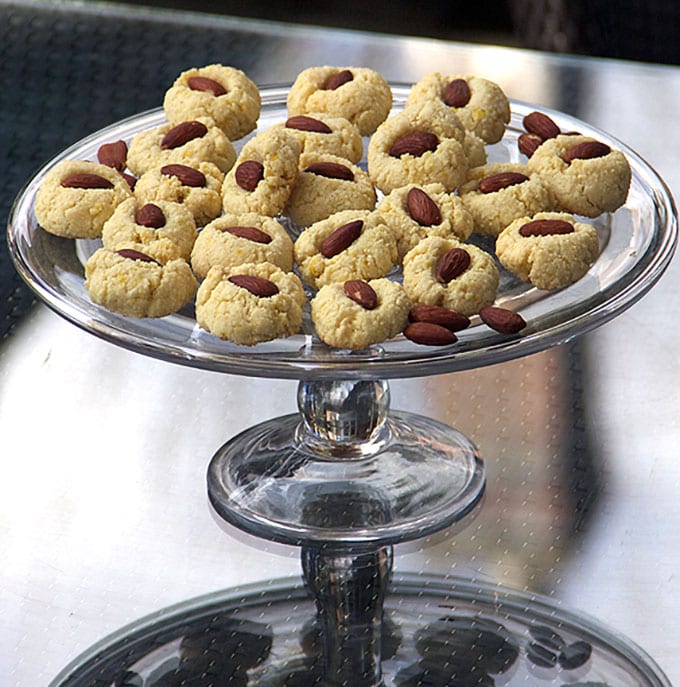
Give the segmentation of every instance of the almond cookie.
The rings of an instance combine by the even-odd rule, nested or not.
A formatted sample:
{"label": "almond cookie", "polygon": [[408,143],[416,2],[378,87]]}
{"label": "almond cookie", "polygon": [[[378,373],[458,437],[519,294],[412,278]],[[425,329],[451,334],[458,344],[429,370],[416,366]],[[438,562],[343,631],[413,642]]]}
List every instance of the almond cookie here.
{"label": "almond cookie", "polygon": [[212,162],[225,174],[233,165],[236,158],[236,152],[233,145],[221,129],[208,120],[197,119],[182,122],[176,125],[164,124],[154,128],[141,131],[131,139],[127,154],[127,167],[138,176],[153,168],[175,163],[192,166],[204,161]]}
{"label": "almond cookie", "polygon": [[465,180],[469,165],[464,146],[465,131],[457,117],[438,102],[429,102],[406,109],[383,122],[370,140],[367,153],[368,173],[378,188],[385,193],[408,184],[419,184],[440,183],[451,193]]}
{"label": "almond cookie", "polygon": [[63,160],[47,173],[36,195],[35,204],[35,213],[38,224],[49,233],[68,238],[96,238],[100,236],[104,224],[111,216],[118,205],[132,196],[130,186],[119,172],[109,166],[88,161],[77,161]]}
{"label": "almond cookie", "polygon": [[414,304],[443,306],[467,316],[478,313],[480,309],[494,303],[499,282],[499,274],[493,257],[474,245],[434,236],[424,239],[405,256],[403,264],[403,286]]}
{"label": "almond cookie", "polygon": [[196,297],[196,320],[200,326],[214,335],[237,344],[249,346],[294,334],[299,330],[302,322],[302,307],[306,301],[302,284],[295,274],[284,271],[269,263],[248,263],[228,268],[213,266],[198,289]]}
{"label": "almond cookie", "polygon": [[283,227],[273,218],[255,213],[234,214],[228,213],[212,221],[202,229],[194,245],[191,257],[191,264],[195,274],[203,280],[212,266],[219,265],[226,268],[245,263],[269,262],[286,271],[291,271],[293,264],[293,243]]}
{"label": "almond cookie", "polygon": [[565,213],[539,213],[531,217],[524,217],[516,219],[499,235],[496,244],[496,254],[502,265],[521,280],[530,283],[537,288],[545,290],[556,290],[568,286],[583,277],[599,255],[599,243],[595,228],[589,224],[576,221],[572,215]]}
{"label": "almond cookie", "polygon": [[163,200],[182,204],[190,210],[197,227],[203,226],[222,213],[221,190],[224,175],[213,163],[203,162],[192,166],[171,164],[149,170],[138,179],[133,193],[141,205]]}
{"label": "almond cookie", "polygon": [[386,119],[392,106],[392,94],[389,84],[377,71],[368,68],[350,67],[319,66],[306,69],[299,73],[289,91],[287,98],[287,105],[289,116],[321,112],[345,118],[355,125],[363,137],[373,134],[380,123]]}
{"label": "almond cookie", "polygon": [[312,225],[300,234],[294,245],[294,257],[300,268],[303,279],[316,288],[332,282],[343,282],[350,279],[360,279],[367,280],[385,276],[395,265],[397,261],[396,237],[378,212],[347,210],[335,214]]}
{"label": "almond cookie", "polygon": [[410,184],[394,190],[380,201],[376,210],[384,217],[386,222],[395,233],[399,260],[420,241],[429,236],[438,236],[465,241],[473,231],[473,218],[456,194],[447,194],[441,184],[432,184],[421,186]]}
{"label": "almond cookie", "polygon": [[187,262],[181,259],[172,259],[163,265],[142,252],[132,249],[121,249],[114,251],[107,248],[99,248],[88,260],[85,266],[86,286],[92,301],[110,310],[127,316],[139,318],[152,317],[163,317],[179,310],[191,301],[196,291],[196,280]]}
{"label": "almond cookie", "polygon": [[206,118],[211,120],[233,141],[241,138],[255,129],[261,108],[261,98],[257,86],[241,71],[235,68],[218,64],[212,64],[198,68],[193,68],[181,73],[170,88],[165,92],[163,106],[168,122],[173,125],[186,121]]}
{"label": "almond cookie", "polygon": [[311,302],[311,314],[319,338],[329,345],[344,349],[360,350],[394,337],[403,330],[407,323],[411,303],[403,287],[397,282],[382,278],[367,282],[362,280],[352,280],[324,285]]}
{"label": "almond cookie", "polygon": [[224,211],[230,213],[254,212],[273,217],[282,211],[292,191],[297,175],[301,144],[295,137],[284,129],[270,128],[258,134],[247,142],[242,149],[234,166],[226,176],[222,188],[222,200]]}
{"label": "almond cookie", "polygon": [[613,212],[626,202],[631,179],[630,165],[622,152],[587,136],[564,134],[544,141],[531,156],[528,163],[530,170],[540,177],[555,195],[558,209],[587,217],[595,217],[604,212]]}
{"label": "almond cookie", "polygon": [[473,217],[475,233],[496,237],[514,218],[554,209],[554,197],[546,185],[538,175],[531,173],[528,166],[520,163],[490,163],[470,170],[467,181],[459,189],[460,198]]}
{"label": "almond cookie", "polygon": [[465,127],[487,143],[496,143],[503,137],[506,126],[510,120],[510,107],[508,98],[498,84],[484,78],[475,76],[447,76],[435,71],[426,75],[412,87],[407,100],[407,106],[418,102],[437,100],[446,104],[458,116]]}
{"label": "almond cookie", "polygon": [[326,113],[310,113],[306,115],[297,115],[289,117],[285,122],[276,125],[272,128],[283,128],[298,139],[301,145],[301,153],[331,154],[348,160],[356,164],[363,158],[363,140],[356,126],[343,117],[333,116]]}
{"label": "almond cookie", "polygon": [[377,198],[375,188],[367,173],[347,160],[333,155],[325,154],[308,153],[301,156],[298,176],[285,209],[287,216],[299,227],[308,226],[343,210],[374,210]]}
{"label": "almond cookie", "polygon": [[129,198],[118,206],[111,217],[104,225],[102,232],[102,242],[104,247],[113,250],[124,247],[135,248],[164,264],[173,258],[181,258],[188,261],[197,235],[196,226],[191,211],[182,204],[159,200],[154,203],[141,204],[134,198]]}

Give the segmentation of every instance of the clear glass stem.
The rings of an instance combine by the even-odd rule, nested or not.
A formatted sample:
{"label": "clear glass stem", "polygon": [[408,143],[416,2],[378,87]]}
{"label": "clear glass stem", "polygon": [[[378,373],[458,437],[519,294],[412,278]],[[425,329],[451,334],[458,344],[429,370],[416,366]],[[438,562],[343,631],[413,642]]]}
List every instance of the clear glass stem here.
{"label": "clear glass stem", "polygon": [[355,687],[377,687],[383,684],[381,677],[381,653],[383,604],[393,565],[393,554],[391,545],[364,552],[333,551],[317,547],[303,547],[301,557],[305,580],[315,600],[321,630],[324,683],[328,685],[351,685]]}

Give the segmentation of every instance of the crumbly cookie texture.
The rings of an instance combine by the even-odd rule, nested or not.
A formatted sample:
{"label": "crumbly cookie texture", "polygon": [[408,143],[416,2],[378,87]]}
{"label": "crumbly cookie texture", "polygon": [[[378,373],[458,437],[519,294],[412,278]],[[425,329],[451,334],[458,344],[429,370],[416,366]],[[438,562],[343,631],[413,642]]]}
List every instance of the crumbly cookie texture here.
{"label": "crumbly cookie texture", "polygon": [[[496,254],[502,265],[521,280],[530,283],[539,289],[554,290],[563,288],[582,278],[599,255],[599,243],[595,228],[587,223],[576,221],[574,217],[567,213],[539,213],[532,217],[528,216],[516,219],[498,236],[496,243]],[[565,224],[552,225],[567,233],[547,233],[543,234],[526,231],[529,235],[522,235],[522,228],[531,223],[536,227],[542,227],[545,232],[550,231],[550,222],[556,222]],[[573,231],[567,230],[570,225]]]}
{"label": "crumbly cookie texture", "polygon": [[[528,166],[520,163],[490,163],[469,171],[467,180],[459,189],[460,198],[473,218],[475,232],[483,235],[496,236],[511,222],[516,218],[554,209],[555,203],[553,194],[539,176],[532,173]],[[492,189],[501,184],[503,175],[521,174],[527,178],[519,183],[514,183],[489,191],[485,184],[490,183]],[[493,183],[494,178],[498,180],[498,184]]]}
{"label": "crumbly cookie texture", "polygon": [[195,274],[203,280],[212,266],[217,265],[228,268],[241,264],[267,262],[273,264],[286,271],[291,271],[293,264],[293,242],[283,227],[273,218],[255,213],[232,214],[227,213],[209,223],[201,231],[194,245],[191,257],[191,264]]}
{"label": "crumbly cookie texture", "polygon": [[396,235],[399,260],[422,240],[430,236],[440,236],[444,238],[455,238],[464,242],[473,231],[473,218],[458,196],[447,193],[441,184],[430,184],[422,186],[410,184],[394,190],[382,199],[376,208]]}
{"label": "crumbly cookie texture", "polygon": [[85,266],[85,284],[92,301],[110,310],[130,317],[143,318],[153,318],[166,316],[179,310],[191,301],[196,291],[196,280],[187,262],[181,259],[173,259],[164,264],[151,260],[145,260],[134,257],[127,257],[107,248],[100,248],[91,255]]}
{"label": "crumbly cookie texture", "polygon": [[430,72],[413,86],[407,99],[407,106],[421,101],[436,100],[445,103],[455,112],[466,128],[470,130],[487,143],[496,143],[502,138],[507,124],[510,120],[510,109],[509,100],[499,85],[492,81],[478,76],[464,75],[445,75],[438,72]]}
{"label": "crumbly cookie texture", "polygon": [[130,198],[119,204],[112,216],[104,225],[102,232],[102,242],[104,247],[113,250],[125,247],[132,247],[145,253],[162,263],[178,257],[188,261],[197,234],[196,227],[191,211],[183,205],[168,201],[157,201],[146,206],[140,203],[134,198]]}
{"label": "crumbly cookie texture", "polygon": [[595,217],[604,212],[613,212],[626,202],[631,179],[631,168],[625,156],[620,150],[606,148],[610,151],[600,156],[589,158],[576,158],[568,162],[569,152],[576,146],[594,143],[595,139],[580,135],[563,134],[542,143],[530,158],[528,163],[530,170],[541,178],[554,194],[557,202],[557,209],[587,217]]}
{"label": "crumbly cookie texture", "polygon": [[297,176],[301,145],[295,137],[284,129],[271,128],[259,133],[246,142],[239,154],[234,166],[225,177],[222,189],[222,202],[225,213],[253,212],[274,217],[282,211],[291,193]]}
{"label": "crumbly cookie texture", "polygon": [[[357,279],[368,280],[385,276],[396,264],[398,256],[395,236],[381,215],[374,211],[345,210],[315,223],[302,232],[294,244],[294,257],[299,266],[303,279],[311,285],[318,288],[328,283]],[[336,252],[325,250],[332,257],[326,257],[323,252],[331,242],[333,248],[342,248]],[[356,237],[349,242],[348,235],[353,233],[348,229],[356,229]]]}
{"label": "crumbly cookie texture", "polygon": [[332,154],[357,164],[363,157],[363,139],[357,127],[345,118],[321,112],[311,112],[305,115],[298,115],[290,117],[284,122],[275,125],[271,128],[283,128],[298,139],[301,145],[301,153]]}
{"label": "crumbly cookie texture", "polygon": [[373,134],[379,124],[385,120],[389,113],[392,105],[392,93],[389,84],[377,71],[367,68],[351,67],[321,66],[307,68],[298,74],[287,96],[287,106],[289,115],[296,115],[321,112],[342,117],[353,123],[363,137]]}
{"label": "crumbly cookie texture", "polygon": [[311,302],[311,314],[319,338],[329,345],[345,349],[360,350],[394,337],[406,327],[411,302],[402,286],[398,283],[384,278],[367,281],[366,283],[376,296],[375,307],[368,308],[349,297],[343,283],[334,283],[323,286]]}
{"label": "crumbly cookie texture", "polygon": [[233,145],[224,132],[210,120],[200,118],[173,125],[167,123],[154,128],[141,131],[131,139],[127,154],[127,166],[133,174],[139,176],[152,168],[174,163],[192,166],[204,161],[213,162],[224,174],[232,168],[236,158],[236,152]]}
{"label": "crumbly cookie texture", "polygon": [[305,227],[343,210],[374,210],[377,198],[375,189],[371,180],[366,172],[346,159],[328,154],[305,153],[300,158],[298,175],[284,212],[298,226]]}
{"label": "crumbly cookie texture", "polygon": [[219,64],[212,64],[197,68],[192,68],[181,73],[170,88],[165,93],[163,105],[167,120],[172,124],[200,118],[209,118],[221,129],[231,141],[239,139],[255,129],[261,108],[261,97],[256,84],[249,79],[244,72],[232,67]]}
{"label": "crumbly cookie texture", "polygon": [[104,165],[88,161],[64,160],[51,169],[46,175],[36,195],[35,204],[35,214],[39,225],[49,233],[68,238],[95,238],[100,237],[104,223],[111,217],[118,204],[131,197],[132,192],[128,183],[118,171]]}
{"label": "crumbly cookie texture", "polygon": [[386,194],[397,188],[412,183],[419,184],[440,183],[451,193],[465,180],[469,165],[464,145],[465,131],[457,117],[440,103],[433,101],[407,108],[383,122],[370,140],[367,151],[368,173],[378,188]]}
{"label": "crumbly cookie texture", "polygon": [[141,205],[163,200],[182,204],[190,210],[197,227],[201,227],[222,213],[221,190],[224,174],[213,164],[206,161],[192,166],[178,165],[170,165],[154,168],[145,173],[138,179],[133,192]]}
{"label": "crumbly cookie texture", "polygon": [[[198,289],[196,297],[196,320],[201,327],[214,335],[237,344],[251,346],[258,343],[292,335],[299,331],[302,321],[302,308],[306,300],[301,282],[295,274],[284,271],[269,263],[247,263],[229,268],[213,266]],[[276,292],[271,295],[259,295],[229,279],[245,276],[257,278],[273,284]]]}
{"label": "crumbly cookie texture", "polygon": [[[443,306],[468,316],[479,312],[481,308],[494,303],[499,282],[499,274],[493,257],[475,245],[434,236],[424,239],[405,256],[403,264],[403,286],[414,304]],[[469,264],[463,272],[448,282],[443,282],[438,276],[438,266],[442,258],[452,249],[462,249],[469,255]]]}

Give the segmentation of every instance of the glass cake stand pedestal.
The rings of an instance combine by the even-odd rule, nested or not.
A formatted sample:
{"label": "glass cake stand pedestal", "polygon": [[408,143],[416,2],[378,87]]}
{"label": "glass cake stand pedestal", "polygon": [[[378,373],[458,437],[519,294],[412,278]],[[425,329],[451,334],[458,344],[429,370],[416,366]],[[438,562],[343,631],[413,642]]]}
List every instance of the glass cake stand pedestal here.
{"label": "glass cake stand pedestal", "polygon": [[[83,262],[101,245],[96,241],[62,239],[43,232],[34,214],[35,195],[46,173],[62,159],[95,159],[99,146],[163,123],[163,111],[154,109],[93,134],[47,163],[18,196],[9,219],[8,242],[17,270],[46,304],[82,329],[125,348],[174,363],[233,374],[298,379],[298,413],[264,422],[229,440],[213,457],[208,468],[208,493],[214,510],[227,522],[255,536],[300,547],[305,588],[289,584],[250,588],[193,600],[140,621],[91,648],[54,680],[53,687],[135,687],[330,684],[370,687],[381,685],[511,685],[555,679],[554,670],[574,670],[592,685],[669,685],[661,672],[640,649],[588,618],[572,616],[541,598],[459,579],[446,583],[429,578],[392,580],[393,545],[444,529],[467,516],[484,495],[484,466],[472,442],[454,429],[419,415],[389,410],[388,379],[430,375],[480,367],[524,356],[565,342],[608,321],[638,300],[655,284],[671,260],[677,240],[677,211],[663,180],[636,153],[609,136],[565,114],[544,110],[565,131],[579,130],[625,152],[633,173],[626,206],[592,220],[600,241],[600,257],[582,280],[556,293],[541,292],[502,271],[497,303],[521,313],[528,325],[519,335],[500,335],[475,318],[454,345],[438,348],[417,346],[401,336],[362,352],[333,350],[318,341],[307,311],[301,334],[246,349],[215,338],[197,326],[192,306],[166,318],[134,320],[92,304],[84,285]],[[489,161],[517,161],[523,116],[538,108],[516,102],[504,140],[488,148]],[[260,130],[285,119],[287,87],[263,88]],[[404,106],[409,87],[393,85],[395,111]]]}

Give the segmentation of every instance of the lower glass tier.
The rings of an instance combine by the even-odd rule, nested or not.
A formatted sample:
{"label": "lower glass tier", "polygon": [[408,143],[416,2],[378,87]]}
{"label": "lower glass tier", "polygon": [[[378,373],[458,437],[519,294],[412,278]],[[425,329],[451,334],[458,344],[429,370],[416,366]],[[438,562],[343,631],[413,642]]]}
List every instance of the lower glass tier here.
{"label": "lower glass tier", "polygon": [[[418,575],[404,575],[393,580],[385,601],[382,638],[382,673],[385,687],[479,687],[536,685],[582,687],[672,687],[651,658],[633,643],[589,618],[566,611],[547,598],[521,593],[483,582]],[[98,643],[61,672],[49,687],[248,687],[310,687],[318,684],[322,646],[314,603],[305,587],[297,580],[280,580],[222,592],[179,604],[136,622]]]}
{"label": "lower glass tier", "polygon": [[298,413],[273,419],[251,428],[226,443],[215,455],[208,470],[208,492],[212,504],[220,516],[241,529],[266,539],[301,546],[319,545],[358,548],[392,544],[421,537],[449,526],[468,514],[482,496],[485,484],[484,467],[473,444],[456,430],[433,420],[409,413],[391,412],[365,442],[348,444],[335,442],[338,452],[332,453],[327,442],[314,440]]}

